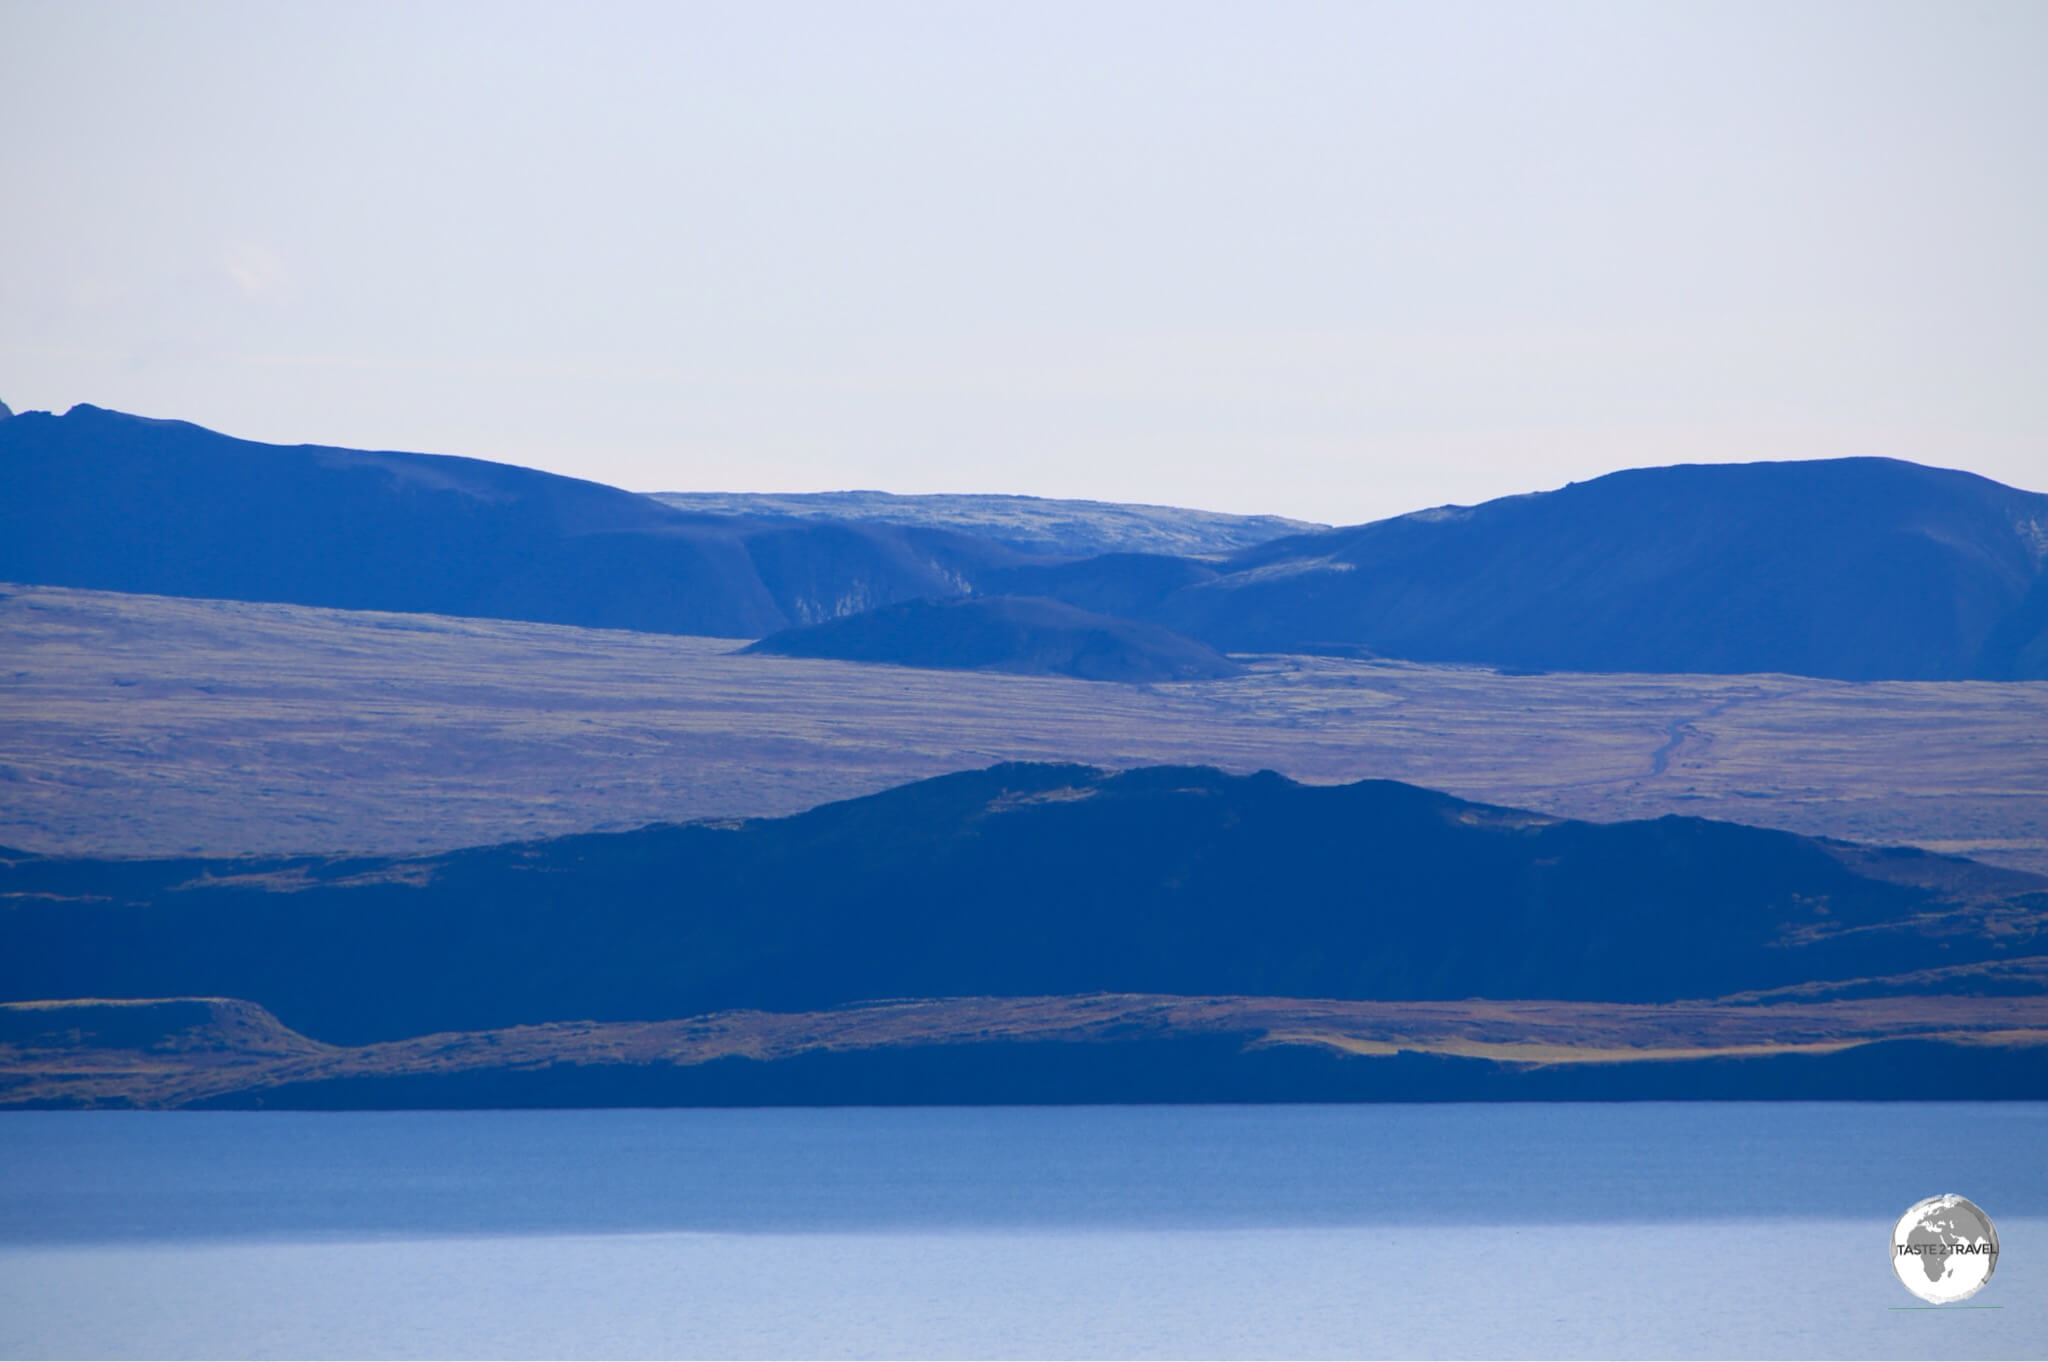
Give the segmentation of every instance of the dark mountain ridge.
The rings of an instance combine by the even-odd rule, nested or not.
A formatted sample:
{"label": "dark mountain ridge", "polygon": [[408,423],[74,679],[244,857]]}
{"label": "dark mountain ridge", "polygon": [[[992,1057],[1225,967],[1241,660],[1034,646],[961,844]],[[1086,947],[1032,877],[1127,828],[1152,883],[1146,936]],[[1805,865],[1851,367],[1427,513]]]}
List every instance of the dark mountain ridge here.
{"label": "dark mountain ridge", "polygon": [[[769,518],[691,513],[597,484],[467,458],[251,444],[178,422],[149,421],[81,405],[62,417],[28,412],[0,422],[0,580],[157,594],[468,615],[750,639],[909,600],[975,595],[1039,597],[1172,630],[1224,652],[1335,651],[1540,670],[1796,674],[1849,679],[2048,679],[2048,498],[1964,473],[1879,458],[1631,469],[1560,489],[1261,542],[1226,557],[1119,552],[1065,562],[1003,543],[1003,516],[970,535],[937,524],[981,524],[976,508],[918,512],[929,524],[893,524],[873,505],[833,520],[828,503]],[[1169,541],[1200,528],[1145,522]],[[904,637],[904,647],[944,653],[946,644]]]}
{"label": "dark mountain ridge", "polygon": [[934,779],[782,819],[574,837],[415,859],[106,862],[7,856],[0,884],[0,1000],[206,996],[248,999],[319,1042],[350,1043],[559,1020],[657,1020],[742,1008],[796,1013],[880,998],[1067,995],[1107,992],[1346,999],[1542,998],[1647,1004],[2042,955],[2048,880],[1937,856],[1870,851],[1731,824],[1676,817],[1603,826],[1498,809],[1385,780],[1321,787],[1172,766],[1109,774],[1087,767],[1010,765]]}
{"label": "dark mountain ridge", "polygon": [[1555,670],[1721,673],[1778,672],[1852,679],[2016,679],[2048,675],[2048,495],[2016,490],[1975,475],[1881,458],[1691,466],[1627,470],[1563,488],[1266,542],[1178,582],[1151,569],[1158,590],[1131,592],[1131,565],[1115,561],[1013,569],[1000,576],[1001,589],[1048,595],[1097,608],[1114,598],[1125,611],[1234,652],[1360,650],[1421,661],[1464,662]]}
{"label": "dark mountain ridge", "polygon": [[0,579],[154,594],[448,614],[745,638],[893,601],[962,592],[981,568],[1018,559],[1002,546],[935,529],[832,523],[757,522],[691,514],[600,484],[469,458],[243,442],[182,422],[149,420],[81,405],[62,416],[24,412],[0,427]]}

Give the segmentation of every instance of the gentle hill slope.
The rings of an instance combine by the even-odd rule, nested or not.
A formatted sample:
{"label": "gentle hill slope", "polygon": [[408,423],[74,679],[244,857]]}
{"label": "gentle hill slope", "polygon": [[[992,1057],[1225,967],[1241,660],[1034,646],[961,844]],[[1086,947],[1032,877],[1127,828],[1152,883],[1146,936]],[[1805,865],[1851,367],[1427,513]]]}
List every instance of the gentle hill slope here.
{"label": "gentle hill slope", "polygon": [[901,599],[960,592],[981,568],[1017,559],[1002,546],[938,530],[838,523],[754,522],[685,514],[638,495],[593,483],[469,458],[248,443],[181,422],[153,421],[80,405],[62,416],[27,412],[0,423],[0,580],[184,596],[514,619],[660,632],[749,637]]}
{"label": "gentle hill slope", "polygon": [[54,855],[430,854],[476,845],[707,818],[785,814],[998,760],[1066,760],[1109,766],[1204,763],[1328,784],[1389,775],[1480,801],[1605,822],[1685,813],[1877,844],[1911,844],[2048,874],[2048,683],[1857,683],[1785,677],[1506,676],[1486,669],[1287,656],[1249,659],[1242,676],[1170,687],[1137,687],[989,672],[933,671],[737,653],[728,639],[0,585],[0,654],[8,658],[0,725],[0,842]]}
{"label": "gentle hill slope", "polygon": [[874,490],[808,493],[663,492],[648,494],[655,500],[684,511],[741,518],[875,522],[948,530],[990,540],[1032,555],[1078,557],[1114,552],[1201,556],[1223,555],[1277,538],[1329,527],[1275,516],[1230,514],[1174,507],[994,494],[897,495]]}
{"label": "gentle hill slope", "polygon": [[750,646],[746,651],[786,656],[889,663],[924,668],[1000,671],[1121,682],[1206,680],[1239,674],[1243,668],[1203,644],[1155,625],[1099,615],[1050,599],[1000,596],[911,601],[775,634]]}
{"label": "gentle hill slope", "polygon": [[[1231,651],[1294,651],[1354,646],[1404,658],[1567,670],[1720,673],[1781,672],[1852,679],[2009,679],[2048,676],[2047,495],[2019,491],[1977,476],[1880,458],[1803,462],[1685,466],[1625,471],[1562,489],[1280,540],[1237,554],[1216,577],[1179,586],[1144,605],[1142,615]],[[1043,593],[1081,600],[1074,587],[1047,586]],[[1036,589],[1012,575],[1005,590]]]}
{"label": "gentle hill slope", "polygon": [[347,1043],[561,1020],[660,1020],[735,1008],[803,1012],[880,998],[1144,993],[1384,1000],[1522,998],[1647,1003],[1887,976],[2047,954],[2048,879],[1920,853],[1885,853],[1686,817],[1603,825],[1548,819],[1380,780],[1327,788],[1180,766],[1109,774],[1087,767],[1011,765],[941,777],[784,819],[566,838],[415,859],[109,862],[0,856],[0,1000],[214,996],[248,999],[317,1041]]}
{"label": "gentle hill slope", "polygon": [[982,572],[977,591],[1056,598],[1084,609],[1154,622],[1229,652],[1323,652],[1561,671],[1721,674],[1784,673],[1854,680],[2030,679],[2048,677],[2048,499],[1972,475],[1879,458],[1636,469],[1545,492],[1273,540],[1219,560],[1120,552],[1069,562],[1024,562]]}
{"label": "gentle hill slope", "polygon": [[[1962,473],[1877,458],[1637,469],[1552,491],[1281,538],[1215,558],[1216,535],[1264,535],[1278,521],[1230,521],[1155,508],[1015,509],[1005,499],[955,498],[936,509],[851,493],[787,499],[770,517],[695,514],[617,489],[479,460],[246,443],[181,423],[148,421],[82,405],[61,417],[29,412],[0,422],[0,580],[158,594],[462,615],[749,638],[915,599],[975,595],[1034,596],[1161,626],[1228,652],[1348,652],[1540,670],[1793,674],[1848,679],[2048,679],[2048,497]],[[1119,551],[1079,560],[1049,560],[1048,551],[1101,543]],[[679,497],[732,512],[766,500]],[[1204,555],[1126,551],[1161,544],[1200,545]]]}

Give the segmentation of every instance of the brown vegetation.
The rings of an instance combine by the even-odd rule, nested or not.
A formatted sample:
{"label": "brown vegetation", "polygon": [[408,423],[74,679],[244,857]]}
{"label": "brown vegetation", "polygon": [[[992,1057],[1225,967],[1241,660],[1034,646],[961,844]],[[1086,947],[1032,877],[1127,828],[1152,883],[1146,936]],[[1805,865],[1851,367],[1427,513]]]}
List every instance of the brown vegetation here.
{"label": "brown vegetation", "polygon": [[2048,872],[2048,683],[1853,683],[1778,676],[1501,675],[1489,670],[1291,656],[1254,657],[1242,678],[1139,687],[733,654],[735,641],[432,616],[386,614],[25,587],[0,601],[0,846],[82,855],[275,852],[394,854],[651,822],[783,814],[948,771],[1004,760],[1072,760],[1113,767],[1202,762],[1241,772],[1267,767],[1312,783],[1385,776],[1567,817],[1618,819],[1681,812],[1873,843],[1905,843]]}
{"label": "brown vegetation", "polygon": [[1882,996],[1813,1003],[1744,1004],[1727,1000],[1653,1005],[1544,1001],[1393,1002],[1108,994],[1072,997],[950,998],[884,1002],[811,1013],[726,1012],[662,1022],[570,1022],[444,1034],[352,1047],[311,1042],[253,1004],[230,999],[92,1000],[0,1004],[0,1106],[59,1105],[165,1107],[325,1080],[449,1075],[477,1071],[532,1071],[557,1066],[689,1067],[731,1057],[771,1062],[824,1053],[1048,1041],[1106,1048],[1193,1037],[1235,1038],[1247,1049],[1302,1046],[1361,1056],[1407,1053],[1472,1058],[1523,1068],[1825,1054],[1880,1042],[1910,1039],[1980,1047],[2048,1046],[2048,957],[1998,965],[2028,975],[2034,992],[2012,996],[1920,996],[1886,993],[1887,980],[1868,981]]}

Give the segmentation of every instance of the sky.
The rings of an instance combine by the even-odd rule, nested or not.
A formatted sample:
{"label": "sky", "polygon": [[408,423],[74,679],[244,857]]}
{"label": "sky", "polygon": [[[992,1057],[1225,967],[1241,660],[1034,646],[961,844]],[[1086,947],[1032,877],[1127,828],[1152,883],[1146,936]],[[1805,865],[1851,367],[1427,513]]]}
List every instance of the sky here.
{"label": "sky", "polygon": [[392,4],[0,2],[0,398],[21,411],[87,402],[267,440],[472,454],[642,489],[980,491],[1167,503],[1342,523],[1560,485],[1625,466],[1885,454],[2048,488],[2048,3],[1847,3],[1080,3]]}

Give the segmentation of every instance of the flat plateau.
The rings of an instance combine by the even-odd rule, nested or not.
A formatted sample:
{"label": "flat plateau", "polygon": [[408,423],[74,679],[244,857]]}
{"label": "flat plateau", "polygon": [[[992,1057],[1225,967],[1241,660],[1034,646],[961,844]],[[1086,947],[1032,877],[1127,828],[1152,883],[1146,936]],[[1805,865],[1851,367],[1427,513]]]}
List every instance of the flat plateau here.
{"label": "flat plateau", "polygon": [[40,853],[96,855],[401,854],[658,822],[782,815],[941,773],[1003,761],[1074,761],[1114,768],[1166,763],[1272,770],[1309,783],[1390,777],[1493,803],[1600,821],[1684,813],[1876,844],[1905,844],[2048,873],[2048,682],[1841,682],[1789,676],[1505,675],[1489,669],[1289,655],[1247,656],[1248,674],[1225,680],[1139,686],[734,654],[741,641],[452,618],[0,585],[0,843]]}
{"label": "flat plateau", "polygon": [[[2000,996],[1883,996],[1813,1002],[1724,1000],[1635,1005],[1538,1000],[1399,1002],[1129,994],[887,1001],[808,1013],[729,1011],[670,1021],[560,1022],[338,1047],[306,1038],[257,1005],[234,999],[63,1000],[0,1005],[0,1107],[741,1105],[1056,1100],[1333,1100],[1511,1096],[1616,1097],[1771,1094],[1774,1062],[1849,1060],[1865,1050],[1869,1063],[1791,1074],[1805,1096],[1978,1096],[1972,1082],[1988,1082],[2000,1096],[2039,1098],[2048,1069],[2048,994]],[[2044,959],[2015,963],[2039,975]]]}

